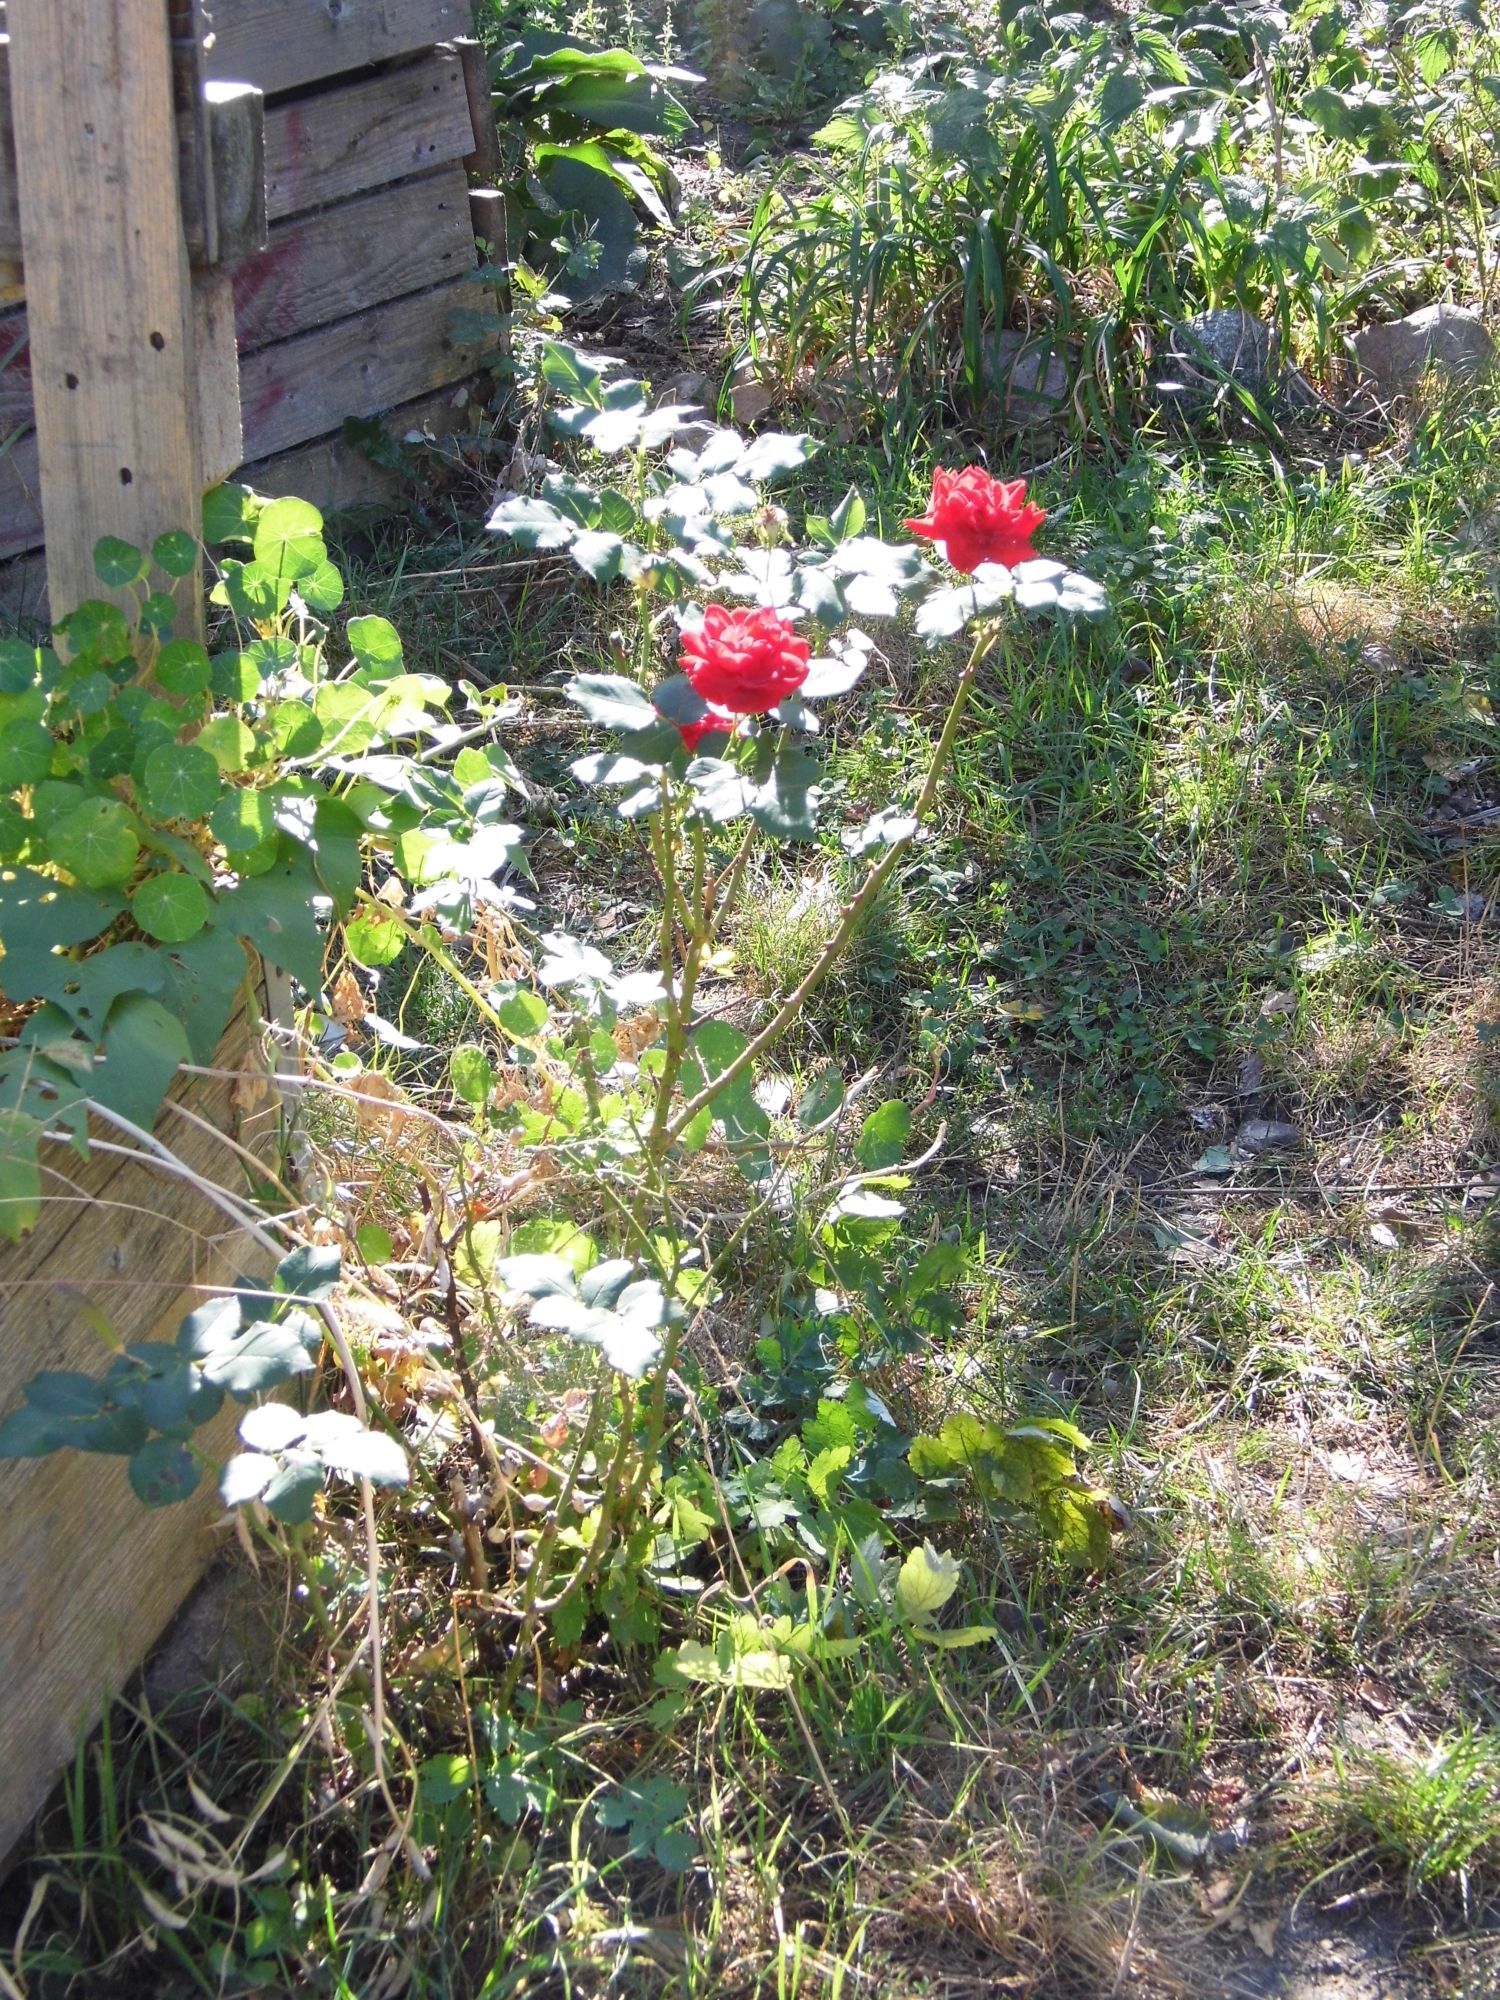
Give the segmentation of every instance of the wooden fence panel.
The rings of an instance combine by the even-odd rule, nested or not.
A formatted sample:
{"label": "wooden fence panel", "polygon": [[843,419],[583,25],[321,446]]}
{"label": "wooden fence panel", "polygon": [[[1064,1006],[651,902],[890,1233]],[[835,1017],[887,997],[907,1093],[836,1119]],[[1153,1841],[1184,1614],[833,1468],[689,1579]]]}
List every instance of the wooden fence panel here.
{"label": "wooden fence panel", "polygon": [[[433,174],[277,225],[266,250],[236,267],[232,275],[239,347],[244,354],[394,298],[457,278],[474,266],[474,241],[470,226],[467,179],[460,167],[446,167]],[[6,377],[0,371],[0,423],[6,409]],[[0,321],[0,364],[3,368],[5,322]]]}
{"label": "wooden fence panel", "polygon": [[416,61],[311,97],[268,107],[265,128],[267,213],[272,222],[465,157],[474,143],[461,62],[453,52],[439,49]]}
{"label": "wooden fence panel", "polygon": [[[118,1692],[195,1581],[211,1551],[210,1525],[221,1509],[211,1485],[188,1502],[163,1510],[145,1510],[129,1487],[123,1460],[66,1452],[42,1460],[0,1461],[0,1768],[0,1857],[15,1843],[109,1697]],[[0,1245],[0,1415],[19,1405],[24,1381],[41,1368],[76,1368],[99,1375],[108,1357],[78,1307],[82,1298],[103,1313],[122,1343],[174,1339],[181,1317],[240,1272],[266,1276],[270,1262],[191,1186],[140,1162],[98,1152],[86,1163],[64,1148],[48,1148],[44,1162],[44,1211],[36,1232],[20,1245]],[[242,1189],[246,1173],[221,1134],[232,1132],[268,1163],[278,1152],[279,1107],[248,1017],[242,1010],[220,1046],[219,1066],[242,1073],[243,1081],[186,1079],[172,1093],[208,1123],[209,1131],[164,1109],[158,1135],[196,1175]],[[231,1452],[240,1409],[234,1405],[202,1437],[215,1457]]]}
{"label": "wooden fence panel", "polygon": [[211,0],[213,39],[207,51],[208,74],[213,78],[252,81],[268,94],[288,90],[472,32],[472,0]]}
{"label": "wooden fence panel", "polygon": [[[147,548],[158,534],[194,518],[203,490],[195,406],[195,339],[187,258],[177,192],[177,145],[167,13],[161,6],[117,6],[113,0],[16,0],[8,7],[12,101],[29,319],[47,366],[33,375],[51,594],[55,615],[98,593],[91,554],[98,536],[114,531]],[[201,573],[196,565],[187,578],[160,580],[179,602],[188,630],[202,619]]]}
{"label": "wooden fence panel", "polygon": [[246,455],[251,459],[267,456],[339,428],[346,417],[375,417],[403,402],[460,379],[474,367],[474,351],[456,343],[446,327],[449,314],[458,310],[484,310],[486,294],[479,286],[463,281],[404,298],[245,357],[240,370]]}

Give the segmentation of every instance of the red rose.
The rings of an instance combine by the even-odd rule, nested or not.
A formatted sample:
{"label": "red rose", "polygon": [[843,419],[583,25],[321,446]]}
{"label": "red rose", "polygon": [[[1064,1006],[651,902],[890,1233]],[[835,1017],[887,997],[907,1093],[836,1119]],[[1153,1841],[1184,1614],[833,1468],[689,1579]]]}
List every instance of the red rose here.
{"label": "red rose", "polygon": [[717,732],[732,733],[738,722],[737,716],[723,709],[710,706],[708,713],[702,718],[694,722],[677,724],[685,749],[690,753],[695,751],[705,736]]}
{"label": "red rose", "polygon": [[733,609],[711,604],[699,630],[683,632],[681,646],[683,670],[692,687],[709,704],[736,714],[756,714],[771,709],[802,685],[808,674],[810,648],[787,621],[771,608]]}
{"label": "red rose", "polygon": [[967,575],[986,562],[1012,567],[1035,556],[1031,538],[1047,517],[1043,510],[1027,501],[1025,480],[1000,481],[978,467],[968,467],[959,473],[935,470],[932,500],[925,515],[903,523],[913,533],[938,545],[951,567]]}

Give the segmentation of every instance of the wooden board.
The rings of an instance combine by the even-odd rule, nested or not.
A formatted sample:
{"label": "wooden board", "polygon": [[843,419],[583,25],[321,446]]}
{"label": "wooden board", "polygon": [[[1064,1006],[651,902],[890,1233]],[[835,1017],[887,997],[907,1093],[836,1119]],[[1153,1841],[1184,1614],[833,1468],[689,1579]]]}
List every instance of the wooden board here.
{"label": "wooden board", "polygon": [[[451,167],[276,226],[266,252],[239,265],[232,274],[239,346],[242,355],[378,304],[461,276],[474,265],[474,241],[470,230],[467,181],[461,167]],[[6,376],[0,371],[0,424],[6,410]],[[0,320],[0,370],[4,362],[6,321]]]}
{"label": "wooden board", "polygon": [[250,81],[268,94],[290,89],[472,32],[473,0],[207,0],[213,37],[207,50],[208,74],[213,78]]}
{"label": "wooden board", "polygon": [[4,246],[7,255],[17,251],[21,242],[19,200],[17,188],[15,134],[11,108],[10,55],[10,37],[0,34],[0,246]]}
{"label": "wooden board", "polygon": [[436,50],[414,62],[306,98],[268,107],[265,122],[267,214],[272,222],[465,157],[474,144],[461,61],[452,51]]}
{"label": "wooden board", "polygon": [[[173,1508],[146,1510],[130,1491],[123,1460],[66,1452],[42,1460],[0,1461],[0,1769],[0,1858],[14,1845],[109,1696],[120,1689],[195,1581],[211,1551],[210,1525],[221,1509],[212,1488]],[[143,1165],[98,1153],[86,1164],[65,1148],[47,1149],[44,1220],[29,1240],[0,1247],[0,1415],[19,1404],[23,1382],[44,1366],[102,1373],[107,1354],[78,1309],[82,1297],[107,1316],[122,1341],[171,1340],[183,1315],[240,1271],[264,1274],[270,1261],[232,1230],[218,1210],[187,1186]],[[243,1010],[220,1046],[221,1065],[241,1069],[260,1106],[238,1121],[244,1089],[228,1081],[187,1079],[173,1094],[268,1159],[275,1157],[276,1108]],[[220,1138],[163,1111],[157,1133],[195,1172],[238,1190],[245,1171]],[[233,1449],[237,1405],[200,1436],[215,1457]]]}
{"label": "wooden board", "polygon": [[[29,322],[25,310],[0,315],[0,493],[0,561],[40,545],[44,534],[37,438],[31,427],[33,417]],[[244,457],[232,299],[227,273],[198,273],[192,286],[197,368],[198,443],[205,486],[229,475]],[[100,595],[90,564],[90,595]],[[189,526],[196,518],[196,508],[178,525]]]}
{"label": "wooden board", "polygon": [[[259,493],[309,499],[327,515],[355,507],[385,507],[400,498],[404,487],[401,473],[373,461],[339,432],[242,468],[239,477]],[[460,383],[381,415],[382,426],[397,442],[418,434],[437,440],[475,421],[476,403],[467,384]]]}
{"label": "wooden board", "polygon": [[[32,339],[47,365],[33,376],[51,600],[58,615],[97,592],[91,553],[101,535],[118,534],[141,546],[195,518],[203,487],[194,399],[194,331],[187,256],[177,195],[177,144],[167,12],[154,5],[120,7],[115,0],[16,0],[7,10],[22,242]],[[201,571],[180,579],[154,579],[178,600],[186,632],[202,622]]]}
{"label": "wooden board", "polygon": [[415,294],[246,356],[240,371],[246,455],[254,461],[340,428],[345,418],[375,416],[473,372],[476,350],[456,343],[449,332],[450,315],[458,311],[495,312],[493,302],[482,287],[462,281]]}

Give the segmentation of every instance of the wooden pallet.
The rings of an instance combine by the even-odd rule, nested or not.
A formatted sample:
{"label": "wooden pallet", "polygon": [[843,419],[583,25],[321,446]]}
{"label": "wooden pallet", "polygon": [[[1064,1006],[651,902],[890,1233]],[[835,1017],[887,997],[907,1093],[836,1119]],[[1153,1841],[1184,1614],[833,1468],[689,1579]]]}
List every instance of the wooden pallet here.
{"label": "wooden pallet", "polygon": [[[123,1460],[69,1451],[38,1460],[0,1460],[0,1691],[0,1859],[14,1846],[108,1699],[119,1692],[198,1577],[214,1547],[213,1523],[223,1513],[211,1480],[188,1502],[148,1511],[129,1488]],[[108,1351],[84,1310],[103,1315],[118,1342],[173,1341],[184,1315],[242,1273],[265,1277],[270,1262],[208,1199],[157,1167],[98,1150],[84,1163],[69,1148],[44,1148],[43,1212],[35,1230],[19,1244],[0,1244],[0,1417],[19,1405],[24,1382],[42,1368],[103,1373]],[[243,1005],[223,1037],[214,1065],[230,1075],[180,1081],[157,1122],[156,1135],[195,1174],[243,1195],[248,1171],[225,1134],[273,1167],[280,1155],[281,1107],[256,1024],[265,1001],[263,988],[252,1010]],[[234,1404],[200,1438],[217,1459],[232,1452],[240,1407]],[[119,1135],[101,1126],[95,1136],[115,1142]]]}
{"label": "wooden pallet", "polygon": [[[391,476],[338,443],[345,418],[391,414],[405,427],[454,428],[470,406],[456,388],[474,377],[499,331],[494,295],[468,278],[477,263],[467,167],[494,152],[484,128],[488,108],[468,53],[435,42],[468,28],[472,0],[349,0],[217,0],[206,64],[211,77],[245,79],[265,90],[264,149],[269,240],[264,251],[195,281],[204,477],[211,482],[244,467],[268,491],[292,491],[326,508],[390,495]],[[38,610],[35,565],[14,562],[41,547],[43,528],[26,311],[23,303],[0,311],[0,565],[0,611]],[[6,42],[0,36],[0,309],[19,243]],[[226,390],[238,354],[239,388]]]}

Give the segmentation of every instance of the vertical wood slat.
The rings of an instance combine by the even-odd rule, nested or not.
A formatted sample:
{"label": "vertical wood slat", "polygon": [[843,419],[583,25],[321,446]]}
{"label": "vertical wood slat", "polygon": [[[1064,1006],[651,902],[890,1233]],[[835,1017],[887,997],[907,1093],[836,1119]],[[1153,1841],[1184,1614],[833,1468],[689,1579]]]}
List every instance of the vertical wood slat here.
{"label": "vertical wood slat", "polygon": [[[12,0],[8,13],[20,218],[34,359],[34,382],[50,595],[54,616],[99,593],[91,556],[98,537],[115,533],[146,548],[163,531],[196,525],[203,490],[201,448],[195,411],[195,340],[187,252],[181,215],[169,17],[162,0]],[[202,578],[197,571],[179,582],[157,575],[154,587],[171,590],[184,613],[179,631],[202,630]]]}

